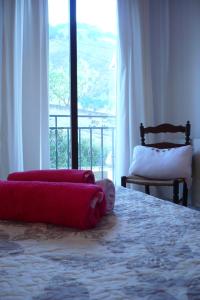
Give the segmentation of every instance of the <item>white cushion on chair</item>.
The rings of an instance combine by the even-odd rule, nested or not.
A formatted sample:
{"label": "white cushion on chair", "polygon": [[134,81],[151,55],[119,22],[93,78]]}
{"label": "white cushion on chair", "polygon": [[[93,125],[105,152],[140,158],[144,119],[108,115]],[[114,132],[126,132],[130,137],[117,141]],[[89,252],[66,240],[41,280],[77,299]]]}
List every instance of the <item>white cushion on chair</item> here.
{"label": "white cushion on chair", "polygon": [[133,153],[133,160],[130,166],[129,171],[129,175],[137,175],[149,178],[156,179],[169,179],[184,178],[188,184],[191,179],[192,148],[190,144],[187,146],[183,146],[175,148],[167,149],[161,149],[144,146],[135,146]]}

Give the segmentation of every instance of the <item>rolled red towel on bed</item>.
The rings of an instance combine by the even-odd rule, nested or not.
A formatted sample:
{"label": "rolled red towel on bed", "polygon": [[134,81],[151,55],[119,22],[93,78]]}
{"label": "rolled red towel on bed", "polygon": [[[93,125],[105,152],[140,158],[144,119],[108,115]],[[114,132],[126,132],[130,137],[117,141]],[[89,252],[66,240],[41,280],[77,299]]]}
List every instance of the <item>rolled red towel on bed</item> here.
{"label": "rolled red towel on bed", "polygon": [[105,198],[101,188],[95,185],[89,184],[63,183],[46,182],[0,181],[0,220],[8,220],[28,222],[41,222],[67,226],[82,229],[87,229],[95,227],[105,213],[106,207]]}
{"label": "rolled red towel on bed", "polygon": [[85,183],[90,183],[94,184],[95,183],[95,179],[94,174],[91,170],[87,170],[67,169],[61,169],[57,170],[36,170],[20,172],[11,173],[9,174],[7,179],[9,180],[20,181],[39,181],[58,182],[64,182]]}

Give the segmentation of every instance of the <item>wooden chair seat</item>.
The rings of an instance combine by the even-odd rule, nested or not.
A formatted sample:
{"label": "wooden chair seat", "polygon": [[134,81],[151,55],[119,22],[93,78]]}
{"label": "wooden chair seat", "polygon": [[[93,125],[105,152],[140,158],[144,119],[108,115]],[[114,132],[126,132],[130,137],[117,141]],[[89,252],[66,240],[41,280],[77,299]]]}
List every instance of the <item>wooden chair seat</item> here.
{"label": "wooden chair seat", "polygon": [[[174,181],[173,179],[166,180],[158,179],[151,179],[144,177],[133,175],[135,176],[131,175],[133,176],[127,176],[126,179],[126,183],[129,183],[141,185],[158,186],[172,186],[174,185]],[[174,180],[177,180],[180,183],[184,183],[184,179],[182,178],[178,178]]]}

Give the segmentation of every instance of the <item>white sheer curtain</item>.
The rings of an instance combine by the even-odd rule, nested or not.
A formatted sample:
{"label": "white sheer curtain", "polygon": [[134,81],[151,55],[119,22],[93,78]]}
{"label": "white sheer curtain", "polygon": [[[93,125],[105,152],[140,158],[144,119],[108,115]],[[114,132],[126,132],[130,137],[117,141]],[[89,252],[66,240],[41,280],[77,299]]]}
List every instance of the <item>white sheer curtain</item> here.
{"label": "white sheer curtain", "polygon": [[0,178],[5,178],[10,171],[23,170],[41,168],[47,168],[49,164],[48,125],[48,4],[47,0],[1,0],[0,3]]}
{"label": "white sheer curtain", "polygon": [[119,39],[119,49],[118,92],[118,110],[117,114],[118,118],[117,129],[117,182],[119,183],[121,175],[127,175],[132,158],[133,146],[140,144],[139,135],[139,128],[141,121],[146,126],[168,121],[169,117],[168,113],[169,107],[167,99],[168,87],[169,33],[169,13],[168,0],[163,1],[157,0],[150,1],[146,0],[118,0],[118,17]]}
{"label": "white sheer curtain", "polygon": [[118,0],[118,17],[119,39],[119,58],[118,87],[117,120],[117,157],[116,168],[117,172],[116,180],[119,184],[120,176],[127,175],[132,156],[133,146],[139,143],[139,127],[141,122],[153,124],[154,117],[152,91],[151,66],[150,58],[149,29],[149,17],[148,2],[141,0]]}

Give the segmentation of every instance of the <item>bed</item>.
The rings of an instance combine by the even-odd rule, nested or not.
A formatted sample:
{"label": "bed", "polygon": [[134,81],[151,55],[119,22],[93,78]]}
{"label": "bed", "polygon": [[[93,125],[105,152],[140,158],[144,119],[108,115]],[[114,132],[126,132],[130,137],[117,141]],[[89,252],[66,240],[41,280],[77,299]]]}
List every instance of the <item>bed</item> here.
{"label": "bed", "polygon": [[187,208],[129,189],[118,187],[116,193],[116,203],[114,212],[110,215],[105,216],[95,229],[82,231],[50,225],[0,221],[0,300],[24,300],[32,299],[36,300],[91,299],[118,299],[123,300],[127,299],[170,300],[178,299],[183,300],[195,300],[200,299],[200,212]]}

